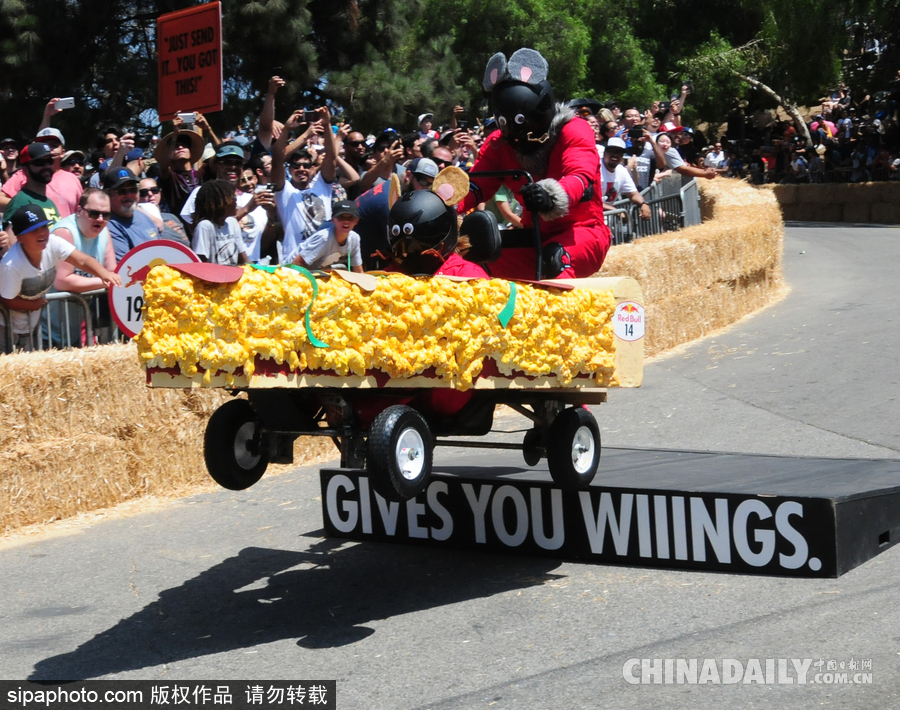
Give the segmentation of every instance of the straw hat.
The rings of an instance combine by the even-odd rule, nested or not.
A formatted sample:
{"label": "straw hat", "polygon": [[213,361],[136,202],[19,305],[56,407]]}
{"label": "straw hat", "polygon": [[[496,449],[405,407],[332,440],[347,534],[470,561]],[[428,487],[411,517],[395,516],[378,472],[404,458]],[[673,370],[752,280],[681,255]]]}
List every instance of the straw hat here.
{"label": "straw hat", "polygon": [[[204,148],[205,142],[200,133],[193,129],[183,129],[179,131],[178,136],[188,136],[191,142],[190,149],[190,162],[193,164],[200,160]],[[159,142],[153,153],[154,158],[158,163],[163,155],[167,158],[174,143],[176,134],[173,132],[163,137]]]}

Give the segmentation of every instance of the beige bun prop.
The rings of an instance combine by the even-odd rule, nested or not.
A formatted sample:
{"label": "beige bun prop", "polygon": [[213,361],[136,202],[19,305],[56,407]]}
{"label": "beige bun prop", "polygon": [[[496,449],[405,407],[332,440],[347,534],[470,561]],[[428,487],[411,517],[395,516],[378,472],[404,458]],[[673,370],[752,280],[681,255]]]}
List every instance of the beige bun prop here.
{"label": "beige bun prop", "polygon": [[434,193],[441,197],[445,204],[449,206],[454,206],[464,199],[469,190],[469,176],[460,168],[451,166],[442,169],[435,179],[431,188]]}
{"label": "beige bun prop", "polygon": [[402,190],[398,176],[395,173],[391,175],[388,196],[388,204],[389,208],[393,206],[401,196]]}

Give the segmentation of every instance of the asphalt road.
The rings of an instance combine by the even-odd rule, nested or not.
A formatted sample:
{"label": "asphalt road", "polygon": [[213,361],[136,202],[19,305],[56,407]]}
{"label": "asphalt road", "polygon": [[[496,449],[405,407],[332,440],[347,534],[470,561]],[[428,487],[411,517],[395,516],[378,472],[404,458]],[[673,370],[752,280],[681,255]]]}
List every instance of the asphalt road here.
{"label": "asphalt road", "polygon": [[[199,495],[152,513],[98,523],[71,535],[0,548],[0,676],[7,679],[101,678],[179,680],[337,678],[339,707],[369,710],[404,708],[665,708],[778,707],[894,708],[900,705],[900,550],[891,549],[837,580],[805,580],[587,565],[544,559],[324,539],[316,468],[301,468],[239,493],[221,492]],[[718,335],[647,366],[642,389],[611,391],[608,403],[596,409],[605,446],[668,448],[844,458],[900,459],[897,351],[900,337],[894,264],[900,259],[900,229],[790,226],[787,231],[785,269],[792,291],[784,301]],[[871,662],[872,682],[864,685],[788,684],[627,684],[622,667],[631,659],[715,659],[721,672],[723,659],[800,659]],[[437,462],[459,466],[507,460],[489,451],[438,450]]]}

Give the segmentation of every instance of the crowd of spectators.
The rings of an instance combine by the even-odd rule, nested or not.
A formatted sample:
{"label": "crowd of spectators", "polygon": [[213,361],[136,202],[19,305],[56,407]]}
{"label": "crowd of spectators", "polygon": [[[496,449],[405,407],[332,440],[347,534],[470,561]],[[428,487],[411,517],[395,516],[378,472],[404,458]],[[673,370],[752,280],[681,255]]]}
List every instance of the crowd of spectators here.
{"label": "crowd of spectators", "polygon": [[[189,245],[201,259],[218,263],[304,263],[304,242],[329,224],[334,203],[355,202],[354,227],[364,246],[364,268],[383,268],[388,249],[383,247],[388,208],[386,183],[396,176],[403,191],[429,189],[440,170],[448,166],[470,169],[485,138],[498,127],[492,119],[472,121],[460,105],[440,122],[428,111],[417,116],[415,125],[364,135],[346,121],[335,121],[328,107],[293,111],[283,123],[276,120],[276,97],[284,82],[277,76],[270,78],[255,136],[239,130],[219,137],[201,113],[179,114],[161,139],[154,136],[141,145],[134,134],[110,125],[99,131],[93,151],[69,145],[52,120],[62,110],[59,99],[50,100],[31,142],[22,146],[9,137],[0,141],[0,209],[3,215],[0,249],[4,264],[21,250],[14,215],[23,207],[39,211],[52,234],[93,259],[102,276],[79,269],[84,264],[58,259],[46,269],[32,261],[40,287],[28,294],[36,311],[49,290],[83,293],[108,284],[107,275],[132,247],[160,237]],[[640,194],[653,183],[678,174],[684,180],[722,176],[748,178],[757,184],[768,181],[812,182],[898,179],[900,166],[898,120],[898,83],[882,96],[856,98],[845,85],[825,99],[808,124],[809,140],[771,111],[760,110],[720,131],[709,128],[704,132],[682,124],[682,111],[693,89],[687,82],[678,94],[644,108],[577,98],[567,102],[568,107],[593,127],[600,160],[603,197],[608,206],[624,198],[636,204],[640,218],[649,219],[650,211]],[[516,195],[504,189],[480,208],[494,212],[502,229],[520,227],[522,209]],[[22,307],[23,292],[11,299],[0,295],[0,301],[10,312]],[[59,345],[58,333],[43,333],[45,338]],[[54,242],[56,252],[67,253]]]}

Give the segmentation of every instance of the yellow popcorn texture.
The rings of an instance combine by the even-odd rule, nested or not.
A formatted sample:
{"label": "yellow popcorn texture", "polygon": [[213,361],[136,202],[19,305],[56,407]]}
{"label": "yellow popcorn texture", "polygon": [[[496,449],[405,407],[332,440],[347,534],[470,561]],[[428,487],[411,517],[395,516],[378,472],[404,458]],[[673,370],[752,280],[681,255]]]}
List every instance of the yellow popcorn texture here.
{"label": "yellow popcorn texture", "polygon": [[246,267],[244,275],[236,284],[217,285],[184,276],[167,266],[157,266],[144,282],[145,324],[136,339],[143,367],[176,368],[191,378],[203,367],[207,385],[212,374],[224,371],[229,382],[240,367],[248,377],[255,372],[255,356],[288,364],[291,370],[331,370],[341,376],[366,375],[367,370],[380,370],[395,378],[409,378],[432,368],[445,384],[466,391],[481,371],[484,359],[493,357],[503,375],[556,376],[562,386],[569,385],[577,375],[590,374],[599,387],[614,384],[615,361],[612,315],[616,305],[612,293],[585,289],[568,291],[542,290],[518,283],[514,314],[505,329],[497,318],[509,299],[510,283],[503,280],[454,281],[443,278],[414,278],[394,273],[378,280],[378,287],[370,294],[336,276],[320,280],[310,314],[311,333],[330,347],[315,347],[308,339],[303,317],[313,295],[311,283],[300,273],[283,268],[271,273]]}

